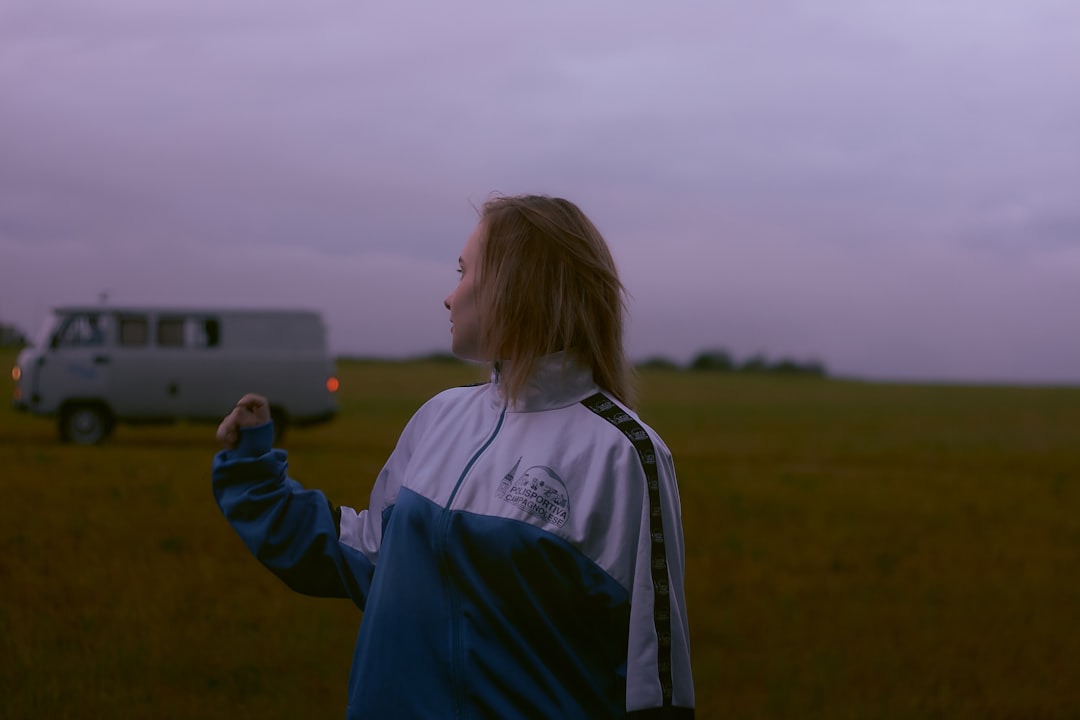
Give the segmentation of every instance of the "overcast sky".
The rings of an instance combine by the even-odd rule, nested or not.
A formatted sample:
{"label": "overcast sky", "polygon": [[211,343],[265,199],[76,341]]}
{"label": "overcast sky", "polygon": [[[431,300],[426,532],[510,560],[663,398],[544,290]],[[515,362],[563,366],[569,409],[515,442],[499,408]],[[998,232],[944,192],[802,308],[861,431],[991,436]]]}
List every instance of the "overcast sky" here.
{"label": "overcast sky", "polygon": [[399,357],[449,349],[449,324],[442,300],[455,284],[457,257],[476,220],[475,207],[494,192],[559,194],[578,203],[606,235],[631,294],[630,352],[637,359],[660,355],[682,362],[709,348],[823,361],[836,374],[873,378],[1080,383],[1080,4],[1072,0],[861,0],[669,2],[349,2],[258,0],[0,0],[0,319],[33,331],[53,304],[96,303],[104,290],[113,304],[301,306],[323,311],[335,353]]}

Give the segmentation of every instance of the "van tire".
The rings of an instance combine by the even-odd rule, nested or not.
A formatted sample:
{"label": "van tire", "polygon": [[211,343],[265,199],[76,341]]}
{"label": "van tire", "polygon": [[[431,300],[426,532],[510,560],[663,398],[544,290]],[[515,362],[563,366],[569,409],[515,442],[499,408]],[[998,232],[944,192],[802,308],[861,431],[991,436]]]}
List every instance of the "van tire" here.
{"label": "van tire", "polygon": [[282,407],[272,405],[270,409],[274,434],[273,443],[275,447],[279,447],[289,423],[288,414]]}
{"label": "van tire", "polygon": [[65,406],[59,416],[59,432],[61,441],[82,445],[98,445],[108,438],[112,431],[114,423],[110,413],[103,405],[92,403],[80,403]]}

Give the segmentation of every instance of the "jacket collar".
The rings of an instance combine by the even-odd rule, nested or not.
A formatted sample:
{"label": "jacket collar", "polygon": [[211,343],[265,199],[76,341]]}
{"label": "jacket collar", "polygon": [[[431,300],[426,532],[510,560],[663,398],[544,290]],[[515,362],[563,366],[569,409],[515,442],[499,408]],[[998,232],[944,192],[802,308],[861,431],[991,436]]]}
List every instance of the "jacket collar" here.
{"label": "jacket collar", "polygon": [[[559,352],[540,358],[528,382],[521,397],[507,407],[508,412],[534,412],[559,408],[575,404],[598,391],[590,369],[584,367],[575,361],[569,353]],[[498,391],[500,365],[497,363],[492,371],[490,388],[496,402],[500,407],[504,402]]]}

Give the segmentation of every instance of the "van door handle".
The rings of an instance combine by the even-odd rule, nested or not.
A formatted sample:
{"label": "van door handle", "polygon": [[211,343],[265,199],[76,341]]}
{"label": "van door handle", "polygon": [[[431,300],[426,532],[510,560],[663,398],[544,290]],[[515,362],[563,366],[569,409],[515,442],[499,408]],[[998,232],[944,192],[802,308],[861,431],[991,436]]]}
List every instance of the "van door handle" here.
{"label": "van door handle", "polygon": [[99,356],[95,356],[93,360],[94,364],[109,364],[109,356],[100,355]]}

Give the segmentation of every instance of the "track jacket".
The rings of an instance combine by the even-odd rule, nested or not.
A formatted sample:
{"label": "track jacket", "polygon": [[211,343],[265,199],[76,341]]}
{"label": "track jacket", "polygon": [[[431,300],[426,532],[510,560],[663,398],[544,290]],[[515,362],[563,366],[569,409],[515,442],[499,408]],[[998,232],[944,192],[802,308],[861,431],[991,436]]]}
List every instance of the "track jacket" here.
{"label": "track jacket", "polygon": [[448,390],[429,400],[410,420],[376,482],[366,511],[334,506],[318,491],[306,489],[287,475],[286,452],[271,448],[272,426],[243,429],[238,447],[214,457],[213,488],[219,507],[258,559],[291,587],[305,594],[351,598],[363,612],[349,683],[348,718],[582,718],[693,718],[694,699],[683,585],[684,555],[680,505],[671,455],[659,437],[630,411],[595,387],[590,372],[565,363],[562,353],[546,358],[521,401],[510,407],[500,399],[496,383]]}

